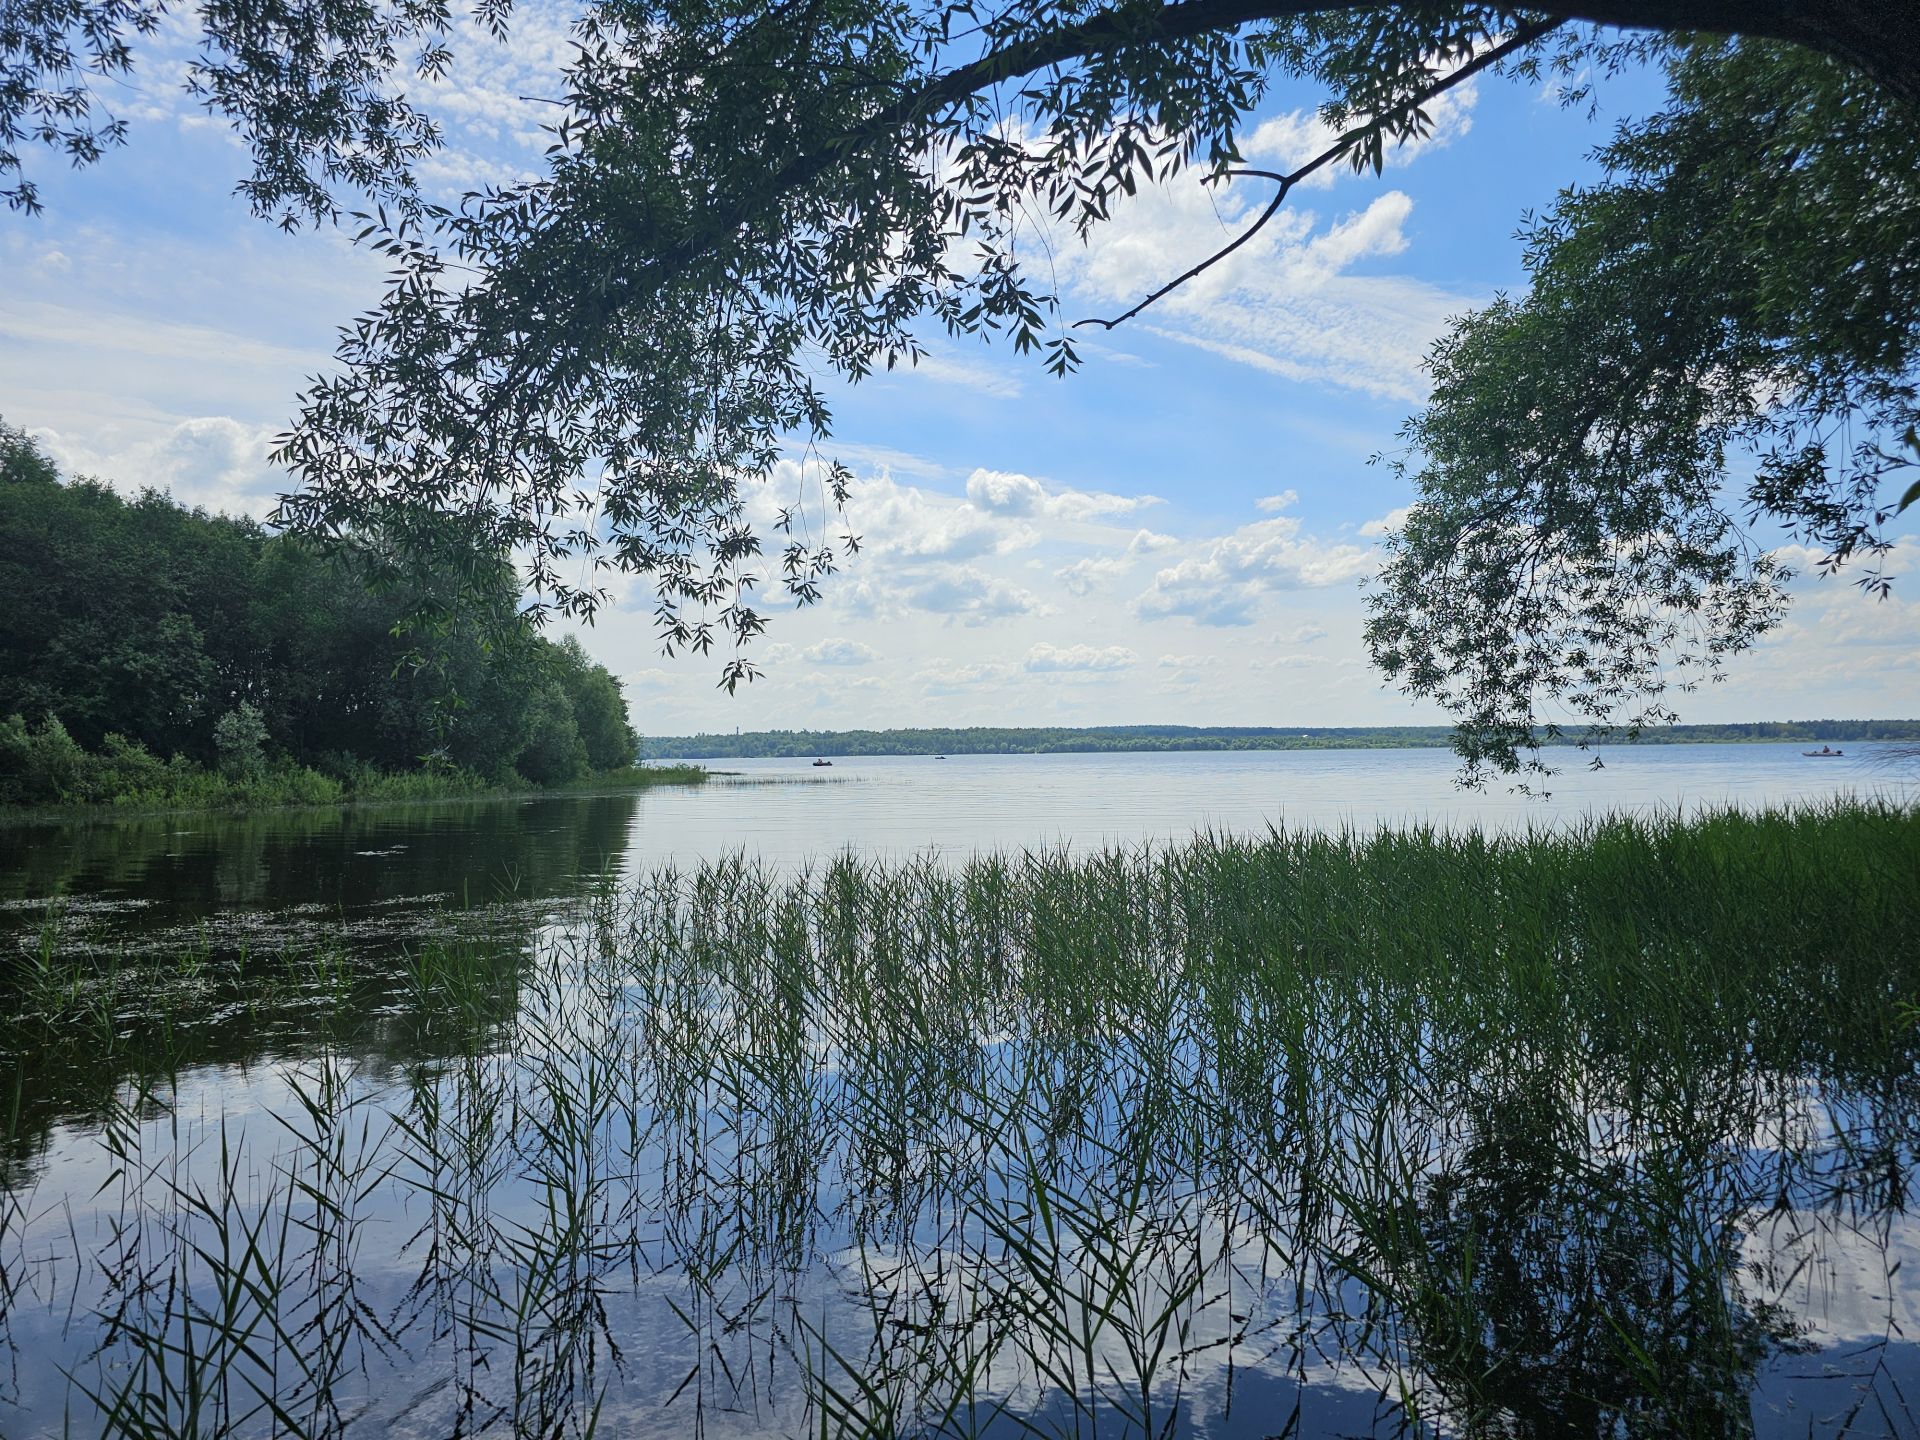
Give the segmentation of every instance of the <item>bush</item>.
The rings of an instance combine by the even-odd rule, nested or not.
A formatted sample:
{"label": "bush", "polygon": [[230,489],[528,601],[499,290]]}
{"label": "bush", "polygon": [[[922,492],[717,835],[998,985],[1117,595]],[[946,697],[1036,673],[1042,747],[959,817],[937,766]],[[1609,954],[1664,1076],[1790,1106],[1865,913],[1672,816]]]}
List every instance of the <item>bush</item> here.
{"label": "bush", "polygon": [[172,798],[180,770],[157,758],[141,743],[113,732],[105,737],[102,754],[91,760],[87,799],[101,802],[126,805],[156,805],[168,803]]}
{"label": "bush", "polygon": [[10,804],[50,804],[84,799],[89,760],[57,716],[49,716],[37,730],[30,729],[17,713],[0,722],[0,795]]}
{"label": "bush", "polygon": [[266,747],[268,732],[260,711],[248,702],[243,702],[217,722],[214,729],[214,741],[221,773],[232,780],[249,781],[259,778],[266,769]]}

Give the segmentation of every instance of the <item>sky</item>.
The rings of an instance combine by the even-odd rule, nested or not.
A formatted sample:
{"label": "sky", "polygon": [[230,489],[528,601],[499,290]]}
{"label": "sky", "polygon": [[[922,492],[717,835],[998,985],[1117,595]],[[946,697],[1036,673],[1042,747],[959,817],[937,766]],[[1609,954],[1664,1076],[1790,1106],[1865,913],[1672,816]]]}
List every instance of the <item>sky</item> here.
{"label": "sky", "polygon": [[[1421,358],[1452,317],[1525,285],[1516,227],[1566,184],[1594,173],[1587,154],[1618,123],[1658,101],[1649,76],[1600,80],[1594,116],[1539,87],[1484,74],[1443,98],[1429,139],[1391,155],[1384,175],[1324,172],[1228,262],[1085,349],[1085,364],[1062,381],[1006,346],[936,344],[920,368],[832,389],[836,455],[858,476],[846,522],[866,543],[815,607],[772,609],[770,632],[749,649],[764,677],[727,695],[714,657],[661,655],[644,586],[623,586],[582,639],[623,682],[642,733],[982,724],[1436,724],[1446,717],[1387,688],[1364,659],[1364,585],[1411,490],[1374,456],[1398,454],[1398,429],[1427,393]],[[337,328],[378,298],[382,267],[334,229],[285,234],[252,217],[231,190],[246,168],[241,146],[179,90],[189,37],[177,15],[108,102],[132,123],[129,144],[82,173],[30,153],[45,212],[0,215],[0,419],[31,432],[63,467],[133,491],[150,484],[207,509],[264,515],[290,482],[266,460],[306,378],[328,368]],[[1920,716],[1920,532],[1909,526],[1892,559],[1894,599],[1874,602],[1842,578],[1797,581],[1787,624],[1731,667],[1727,682],[1681,700],[1685,721]],[[449,137],[422,177],[443,195],[538,170],[555,79],[567,53],[565,8],[521,6],[507,44],[468,39],[451,79],[418,91]],[[1257,180],[1209,190],[1185,177],[1124,207],[1088,246],[1063,246],[1053,256],[1069,317],[1113,315],[1228,240],[1270,194]],[[1254,163],[1296,163],[1324,144],[1312,92],[1280,90],[1254,118],[1246,145]],[[763,518],[803,479],[789,461],[750,502]]]}

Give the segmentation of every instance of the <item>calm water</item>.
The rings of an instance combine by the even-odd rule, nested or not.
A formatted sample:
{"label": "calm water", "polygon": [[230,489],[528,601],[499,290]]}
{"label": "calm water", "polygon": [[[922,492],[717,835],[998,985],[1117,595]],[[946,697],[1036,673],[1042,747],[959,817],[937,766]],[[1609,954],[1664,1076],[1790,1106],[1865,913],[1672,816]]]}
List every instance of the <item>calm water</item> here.
{"label": "calm water", "polygon": [[1591,811],[1668,811],[1720,805],[1755,807],[1855,793],[1910,793],[1914,786],[1861,750],[1840,759],[1804,759],[1800,744],[1610,747],[1598,772],[1569,749],[1549,800],[1455,788],[1453,756],[1443,749],[1356,751],[839,758],[827,769],[800,760],[712,762],[733,775],[702,787],[667,787],[637,795],[555,798],[329,811],[283,811],[239,818],[199,814],[0,829],[0,944],[33,944],[55,904],[66,944],[173,948],[204,933],[216,944],[275,944],[324,932],[375,945],[442,924],[447,910],[506,900],[533,917],[601,882],[741,852],[791,867],[849,850],[884,858],[1064,846],[1080,852],[1106,845],[1182,839],[1199,831],[1264,834],[1265,829],[1419,823],[1507,830],[1574,823]]}
{"label": "calm water", "polygon": [[[1751,807],[1912,789],[1867,759],[1806,760],[1797,745],[1615,748],[1596,772],[1570,751],[1550,802],[1453,790],[1451,756],[1439,750],[727,762],[728,779],[636,794],[224,817],[179,816],[0,829],[0,997],[11,1011],[0,1063],[0,1434],[584,1436],[597,1412],[602,1435],[987,1434],[1211,1436],[1465,1434],[1918,1435],[1920,1228],[1907,1213],[1920,1118],[1905,991],[1878,986],[1875,957],[1830,957],[1878,994],[1835,1009],[1817,994],[1824,958],[1782,969],[1801,998],[1759,996],[1752,1021],[1704,988],[1545,1017],[1506,987],[1465,998],[1427,980],[1324,984],[1306,967],[1286,994],[1152,989],[1192,953],[1158,938],[1116,972],[1144,989],[1076,1034],[1077,987],[1038,1000],[987,982],[968,937],[991,903],[940,878],[975,855],[1416,823],[1507,830],[1574,825],[1591,812]],[[866,899],[795,910],[779,887],[847,850],[892,863],[936,860],[895,930]],[[1191,918],[1207,954],[1242,944],[1242,892],[1224,891]],[[1073,881],[1055,922],[1105,936],[1103,881]],[[744,854],[765,865],[650,892],[644,877]],[[988,1409],[941,1415],[937,1378],[969,1367]],[[792,947],[842,954],[831,979],[790,991]],[[1049,1364],[1084,1376],[1085,1406],[1047,1379]],[[1480,1430],[1462,1394],[1488,1396],[1499,1417]],[[1213,1048],[1239,1030],[1266,1037],[1237,1057]]]}

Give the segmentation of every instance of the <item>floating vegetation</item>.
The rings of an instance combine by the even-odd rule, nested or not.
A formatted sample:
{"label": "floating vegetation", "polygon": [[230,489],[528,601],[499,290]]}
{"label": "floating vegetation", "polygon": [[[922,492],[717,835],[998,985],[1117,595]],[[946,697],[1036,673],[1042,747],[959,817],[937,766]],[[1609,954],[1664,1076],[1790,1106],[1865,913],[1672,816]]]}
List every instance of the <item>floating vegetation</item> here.
{"label": "floating vegetation", "polygon": [[1912,1429],[1898,1259],[1917,1239],[1903,1212],[1920,1139],[1920,819],[1894,807],[1612,822],[1511,838],[1412,830],[1203,838],[1169,848],[880,864],[845,855],[795,875],[740,858],[597,891],[563,926],[442,936],[378,959],[347,944],[228,959],[203,949],[119,963],[42,946],[7,978],[0,1213],[0,1430],[9,1436],[636,1435],[970,1436],[1883,1433]]}

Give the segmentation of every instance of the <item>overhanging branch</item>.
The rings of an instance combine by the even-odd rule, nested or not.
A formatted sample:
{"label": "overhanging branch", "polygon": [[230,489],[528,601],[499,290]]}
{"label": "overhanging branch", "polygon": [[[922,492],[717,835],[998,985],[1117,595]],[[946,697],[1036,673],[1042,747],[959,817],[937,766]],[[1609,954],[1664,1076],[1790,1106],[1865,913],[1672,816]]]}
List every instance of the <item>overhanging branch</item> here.
{"label": "overhanging branch", "polygon": [[1293,171],[1285,174],[1256,170],[1226,171],[1228,177],[1264,178],[1278,181],[1278,190],[1261,214],[1228,244],[1152,292],[1122,314],[1112,318],[1092,318],[1076,321],[1072,329],[1095,325],[1111,331],[1230,256],[1260,232],[1278,212],[1294,188],[1315,173],[1347,155],[1368,136],[1411,114],[1414,110],[1549,33],[1564,21],[1554,20],[1523,26],[1508,38],[1407,99],[1403,104],[1339,136],[1332,145]]}
{"label": "overhanging branch", "polygon": [[[1128,47],[1183,40],[1259,24],[1324,14],[1386,8],[1390,0],[1176,0],[1155,10],[1108,9],[1071,24],[1031,35],[936,77],[884,107],[841,139],[795,158],[771,177],[759,195],[714,213],[685,240],[657,255],[657,265],[671,275],[700,257],[716,238],[747,222],[772,199],[803,186],[866,145],[907,125],[931,120],[950,107],[993,86],[1052,66],[1094,59]],[[1911,102],[1920,102],[1920,5],[1911,0],[1834,0],[1815,6],[1799,0],[1577,0],[1544,8],[1536,36],[1570,20],[1623,28],[1744,35],[1805,45],[1857,67]]]}

